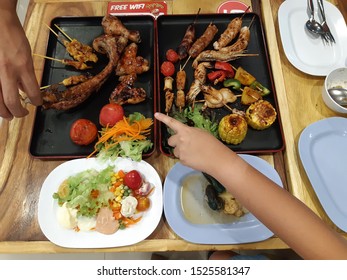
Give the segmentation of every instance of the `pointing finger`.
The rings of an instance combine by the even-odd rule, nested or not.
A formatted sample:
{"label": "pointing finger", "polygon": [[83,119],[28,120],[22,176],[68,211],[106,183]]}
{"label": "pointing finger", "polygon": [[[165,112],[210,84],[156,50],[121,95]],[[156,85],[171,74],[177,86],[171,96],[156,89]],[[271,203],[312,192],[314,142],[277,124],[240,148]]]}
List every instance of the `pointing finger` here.
{"label": "pointing finger", "polygon": [[175,131],[173,132],[177,132],[177,131],[183,124],[180,122],[162,113],[156,112],[154,116],[155,116],[155,118],[162,122],[172,129]]}

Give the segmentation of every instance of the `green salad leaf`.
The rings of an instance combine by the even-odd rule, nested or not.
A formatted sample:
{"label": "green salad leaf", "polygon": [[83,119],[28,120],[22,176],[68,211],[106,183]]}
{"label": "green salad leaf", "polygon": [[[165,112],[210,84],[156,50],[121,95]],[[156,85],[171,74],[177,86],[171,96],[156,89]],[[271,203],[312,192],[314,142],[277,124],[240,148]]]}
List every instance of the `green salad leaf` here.
{"label": "green salad leaf", "polygon": [[[173,109],[171,116],[176,119],[185,124],[203,129],[209,132],[217,138],[219,137],[218,130],[218,123],[215,119],[215,115],[213,113],[206,110],[202,110],[202,104],[195,104],[194,109],[190,106],[186,107],[183,111],[179,112],[177,109]],[[172,136],[173,132],[169,130],[169,132]]]}
{"label": "green salad leaf", "polygon": [[[99,143],[101,144],[96,145],[96,149],[99,153],[95,156],[102,161],[105,161],[109,159],[115,159],[118,157],[126,157],[130,158],[135,161],[141,161],[143,153],[147,152],[152,148],[153,144],[148,138],[144,140],[122,141],[115,145],[112,145],[106,149],[104,143]],[[139,121],[145,118],[141,113],[137,112],[128,115],[128,122],[132,125],[135,121]],[[109,140],[109,144],[115,143],[111,140]]]}
{"label": "green salad leaf", "polygon": [[[78,209],[77,214],[79,216],[94,217],[101,207],[108,206],[109,201],[114,199],[114,194],[109,191],[111,184],[111,178],[114,172],[114,166],[108,166],[108,167],[100,171],[93,169],[86,170],[69,177],[59,188],[58,192],[53,194],[53,198],[58,200],[58,204],[61,205],[66,202],[68,208]],[[97,191],[98,194],[95,198],[91,193]]]}

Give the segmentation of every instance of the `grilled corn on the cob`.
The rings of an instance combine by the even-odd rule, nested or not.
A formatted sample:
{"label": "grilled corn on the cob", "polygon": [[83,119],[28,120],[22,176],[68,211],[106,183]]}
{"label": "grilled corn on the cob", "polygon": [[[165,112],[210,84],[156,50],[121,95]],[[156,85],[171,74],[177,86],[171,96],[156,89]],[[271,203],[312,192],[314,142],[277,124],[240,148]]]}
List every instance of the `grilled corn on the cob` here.
{"label": "grilled corn on the cob", "polygon": [[246,135],[248,127],[246,121],[241,115],[233,113],[234,114],[230,114],[223,117],[220,122],[218,128],[219,135],[221,139],[222,140],[227,143],[236,145],[242,142],[244,139]]}
{"label": "grilled corn on the cob", "polygon": [[246,112],[246,118],[248,125],[255,129],[259,130],[263,130],[269,127],[275,122],[277,114],[275,108],[267,101],[263,100],[259,100],[249,106]]}

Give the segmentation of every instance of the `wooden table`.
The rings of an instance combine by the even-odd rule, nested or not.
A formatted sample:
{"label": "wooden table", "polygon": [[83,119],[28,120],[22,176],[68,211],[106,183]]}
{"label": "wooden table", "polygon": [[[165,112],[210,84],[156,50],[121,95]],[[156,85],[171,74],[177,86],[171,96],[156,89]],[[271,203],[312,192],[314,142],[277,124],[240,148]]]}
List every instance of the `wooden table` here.
{"label": "wooden table", "polygon": [[[155,231],[145,240],[132,246],[104,249],[68,249],[57,246],[48,241],[41,231],[37,219],[37,208],[39,193],[42,184],[48,173],[64,161],[55,161],[32,159],[28,152],[31,130],[34,120],[35,109],[28,104],[30,114],[26,118],[14,120],[10,122],[2,120],[0,124],[0,158],[1,162],[0,179],[0,253],[43,253],[88,252],[181,251],[216,250],[231,249],[241,250],[254,249],[281,249],[289,247],[276,236],[261,242],[237,245],[201,245],[189,243],[179,238],[170,228],[163,217]],[[327,216],[322,208],[301,164],[297,149],[298,139],[303,129],[315,121],[337,115],[324,105],[321,96],[321,88],[323,84],[324,78],[311,76],[301,72],[292,66],[285,56],[279,34],[277,12],[282,0],[243,0],[246,4],[251,4],[254,11],[259,13],[263,19],[273,72],[285,137],[286,145],[285,151],[271,155],[260,155],[275,166],[288,190],[307,205],[332,228],[339,231]],[[103,16],[106,12],[108,1],[100,0],[96,1],[38,0],[32,0],[29,7],[25,28],[34,53],[45,54],[49,30],[43,27],[43,23],[49,23],[54,17],[63,16]],[[176,14],[194,14],[200,7],[203,13],[213,13],[223,1],[199,0],[168,0],[168,12]],[[155,167],[163,181],[168,171],[176,161],[163,155],[158,150],[147,161]],[[43,65],[42,59],[34,58],[35,69],[38,79],[42,77]],[[330,1],[339,8],[346,18],[347,9],[344,0]],[[343,236],[347,235],[341,232]]]}

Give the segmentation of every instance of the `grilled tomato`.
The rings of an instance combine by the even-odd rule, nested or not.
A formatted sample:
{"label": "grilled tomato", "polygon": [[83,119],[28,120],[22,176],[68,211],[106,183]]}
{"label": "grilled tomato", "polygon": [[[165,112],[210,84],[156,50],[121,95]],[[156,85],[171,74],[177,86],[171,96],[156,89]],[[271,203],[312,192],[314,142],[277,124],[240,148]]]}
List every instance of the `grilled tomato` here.
{"label": "grilled tomato", "polygon": [[70,137],[71,139],[75,144],[85,146],[91,144],[97,137],[98,131],[96,126],[94,123],[87,119],[77,119],[72,125],[70,129]]}
{"label": "grilled tomato", "polygon": [[112,103],[103,106],[100,112],[99,117],[99,123],[104,127],[108,126],[110,127],[114,126],[117,122],[123,119],[124,115],[124,110],[122,106],[118,104]]}
{"label": "grilled tomato", "polygon": [[160,69],[161,73],[165,76],[167,77],[169,76],[173,76],[175,72],[175,67],[173,63],[169,61],[164,61],[161,66]]}

